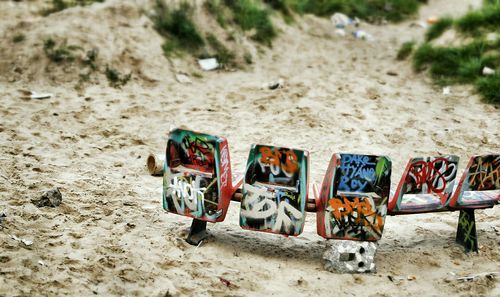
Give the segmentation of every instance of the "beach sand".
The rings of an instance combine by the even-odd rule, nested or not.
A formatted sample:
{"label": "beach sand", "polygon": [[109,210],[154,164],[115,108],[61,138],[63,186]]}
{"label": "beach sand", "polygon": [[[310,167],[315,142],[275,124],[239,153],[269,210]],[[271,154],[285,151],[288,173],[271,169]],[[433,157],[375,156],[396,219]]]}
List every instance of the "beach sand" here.
{"label": "beach sand", "polygon": [[[243,230],[238,226],[239,204],[232,201],[225,222],[207,225],[211,236],[198,248],[184,242],[192,220],[163,211],[161,201],[162,178],[149,176],[145,164],[149,152],[163,153],[169,129],[180,126],[228,138],[233,171],[243,171],[251,143],[257,143],[306,149],[311,153],[310,178],[320,184],[333,152],[387,154],[393,161],[392,185],[396,185],[410,156],[450,154],[460,155],[459,176],[471,155],[500,152],[500,119],[498,106],[483,104],[470,86],[451,86],[451,94],[444,95],[425,73],[414,74],[410,61],[398,61],[394,58],[402,42],[423,39],[425,29],[410,24],[433,15],[460,15],[481,1],[429,1],[415,20],[383,25],[361,24],[361,28],[374,36],[373,42],[336,35],[330,20],[307,15],[288,26],[277,15],[274,20],[281,32],[271,48],[259,46],[240,33],[236,45],[252,54],[254,63],[236,71],[202,72],[191,55],[165,59],[161,49],[162,39],[143,12],[149,1],[107,1],[84,7],[75,7],[44,17],[38,15],[44,1],[0,1],[0,208],[7,216],[0,226],[0,296],[92,296],[454,296],[500,296],[499,278],[479,277],[470,282],[459,282],[455,277],[500,270],[500,207],[476,212],[480,252],[467,254],[454,241],[458,212],[388,217],[376,257],[377,273],[367,274],[336,274],[324,270],[321,258],[327,241],[316,234],[316,215],[308,213],[303,234],[293,238]],[[49,61],[43,52],[43,41],[51,35],[87,50],[98,47],[100,68],[107,64],[132,75],[131,81],[120,89],[111,88],[103,75],[98,73],[83,89],[75,90],[81,67],[77,63],[57,65]],[[61,206],[38,208],[30,200],[57,186],[63,195]],[[20,99],[19,89],[52,93],[50,100]],[[225,33],[202,12],[196,22],[221,37]],[[283,78],[285,87],[271,91],[262,85]],[[175,74],[181,72],[191,75],[192,84],[177,83]],[[16,43],[11,39],[22,31],[26,40]],[[33,241],[29,246],[14,238]]]}

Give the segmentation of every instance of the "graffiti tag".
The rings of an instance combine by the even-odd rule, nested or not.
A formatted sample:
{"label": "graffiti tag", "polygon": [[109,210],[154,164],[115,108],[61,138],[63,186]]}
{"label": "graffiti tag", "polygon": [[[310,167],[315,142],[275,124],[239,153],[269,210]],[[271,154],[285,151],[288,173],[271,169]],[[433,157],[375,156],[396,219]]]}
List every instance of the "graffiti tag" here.
{"label": "graffiti tag", "polygon": [[490,156],[483,159],[480,157],[472,164],[469,170],[469,175],[468,179],[471,189],[480,191],[487,190],[494,190],[500,188],[500,156]]}

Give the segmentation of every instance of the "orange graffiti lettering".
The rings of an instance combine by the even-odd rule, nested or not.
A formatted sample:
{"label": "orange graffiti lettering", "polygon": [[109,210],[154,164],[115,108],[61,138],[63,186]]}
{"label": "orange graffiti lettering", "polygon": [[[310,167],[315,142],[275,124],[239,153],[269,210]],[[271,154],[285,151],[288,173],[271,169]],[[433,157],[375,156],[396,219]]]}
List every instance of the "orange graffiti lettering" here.
{"label": "orange graffiti lettering", "polygon": [[259,151],[260,151],[261,155],[261,163],[269,165],[280,166],[281,153],[276,149],[272,149],[267,147],[261,147]]}

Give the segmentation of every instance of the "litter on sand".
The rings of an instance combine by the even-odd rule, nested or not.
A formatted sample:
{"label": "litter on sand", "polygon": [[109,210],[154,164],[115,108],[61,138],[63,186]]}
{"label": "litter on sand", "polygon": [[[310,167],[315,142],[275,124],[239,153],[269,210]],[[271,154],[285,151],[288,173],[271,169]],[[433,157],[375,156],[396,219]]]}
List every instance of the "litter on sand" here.
{"label": "litter on sand", "polygon": [[217,69],[219,66],[219,65],[216,58],[209,58],[207,59],[202,59],[198,60],[198,63],[201,68],[205,71],[209,71]]}
{"label": "litter on sand", "polygon": [[24,90],[17,90],[20,92],[22,100],[23,99],[40,99],[38,100],[44,99],[48,99],[52,97],[54,95],[50,93],[39,93],[34,91]]}

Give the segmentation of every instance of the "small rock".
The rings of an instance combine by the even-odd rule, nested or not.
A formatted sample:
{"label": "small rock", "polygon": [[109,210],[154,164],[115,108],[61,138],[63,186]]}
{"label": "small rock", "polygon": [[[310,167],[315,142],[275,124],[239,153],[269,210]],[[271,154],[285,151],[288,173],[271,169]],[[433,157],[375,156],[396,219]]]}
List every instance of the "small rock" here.
{"label": "small rock", "polygon": [[445,95],[449,95],[451,92],[451,90],[449,86],[445,87],[444,87],[442,92],[444,96]]}
{"label": "small rock", "polygon": [[222,277],[219,277],[219,279],[222,283],[228,287],[232,286],[231,285],[231,282],[228,280]]}
{"label": "small rock", "polygon": [[357,39],[359,39],[369,41],[373,41],[374,39],[372,35],[362,30],[359,30],[355,31],[351,34]]}
{"label": "small rock", "polygon": [[387,71],[386,74],[390,76],[398,76],[398,73],[395,72],[390,70],[391,71]]}
{"label": "small rock", "polygon": [[60,205],[62,201],[62,195],[58,188],[54,188],[54,189],[48,191],[43,194],[42,195],[39,199],[33,200],[31,201],[38,207],[42,207],[47,206],[52,207],[56,207]]}
{"label": "small rock", "polygon": [[277,89],[282,88],[284,87],[284,83],[285,83],[283,79],[279,79],[278,81],[268,83],[267,86],[267,88],[273,90]]}
{"label": "small rock", "polygon": [[3,210],[0,214],[0,223],[1,225],[7,216],[5,212]]}
{"label": "small rock", "polygon": [[179,73],[177,74],[176,75],[176,79],[179,83],[186,84],[191,84],[192,82],[188,75],[183,73]]}

